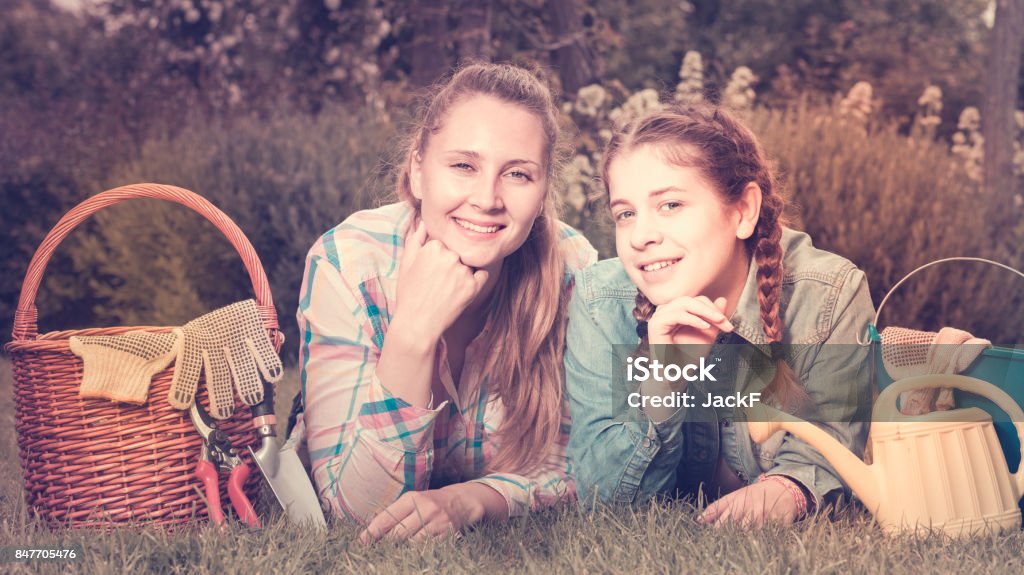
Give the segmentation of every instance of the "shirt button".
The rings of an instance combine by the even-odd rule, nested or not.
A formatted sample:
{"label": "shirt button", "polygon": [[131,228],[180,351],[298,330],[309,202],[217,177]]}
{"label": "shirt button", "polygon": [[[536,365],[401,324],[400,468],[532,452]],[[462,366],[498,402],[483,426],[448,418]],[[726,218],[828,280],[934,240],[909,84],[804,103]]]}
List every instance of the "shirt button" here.
{"label": "shirt button", "polygon": [[653,441],[652,439],[648,437],[644,437],[642,441],[642,444],[644,448],[649,448],[653,445]]}
{"label": "shirt button", "polygon": [[725,418],[722,423],[724,428],[725,426],[726,428],[731,427],[732,421],[731,423],[731,419],[727,418]]}
{"label": "shirt button", "polygon": [[698,460],[699,460],[703,461],[708,459],[708,450],[706,449],[700,449],[697,454]]}

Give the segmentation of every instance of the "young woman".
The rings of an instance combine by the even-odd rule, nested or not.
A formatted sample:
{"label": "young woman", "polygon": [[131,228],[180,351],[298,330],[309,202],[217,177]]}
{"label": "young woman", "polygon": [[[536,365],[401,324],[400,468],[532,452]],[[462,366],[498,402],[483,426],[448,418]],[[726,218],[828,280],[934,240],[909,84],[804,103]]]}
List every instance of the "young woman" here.
{"label": "young woman", "polygon": [[[866,352],[854,342],[873,314],[865,275],[847,260],[813,247],[809,236],[782,226],[784,202],[759,144],[749,130],[723,110],[708,106],[668,109],[640,119],[616,132],[605,150],[602,171],[614,221],[618,258],[601,262],[577,274],[567,333],[566,374],[573,426],[569,449],[575,465],[580,500],[635,503],[660,495],[671,496],[698,492],[719,498],[704,511],[700,521],[718,524],[730,521],[755,525],[768,521],[795,522],[844,488],[837,475],[820,454],[795,437],[778,435],[770,446],[755,445],[735,410],[657,406],[638,397],[702,391],[763,391],[762,401],[818,418],[846,446],[861,454],[866,440],[867,423],[850,423],[868,387]],[[625,355],[668,354],[664,344],[691,344],[671,351],[692,359],[732,357],[717,367],[717,383],[659,383],[648,377],[630,404],[627,394],[638,386],[613,382],[616,371],[624,371]]]}
{"label": "young woman", "polygon": [[576,495],[565,451],[568,424],[562,389],[562,350],[570,273],[595,261],[596,252],[583,237],[557,220],[555,196],[551,189],[559,134],[555,101],[546,86],[530,71],[509,65],[475,64],[457,71],[426,105],[398,177],[399,203],[356,213],[321,237],[309,252],[299,303],[301,381],[305,411],[297,432],[305,433],[316,486],[338,518],[366,524],[363,542],[382,537],[417,539],[449,534],[486,518],[503,519]]}

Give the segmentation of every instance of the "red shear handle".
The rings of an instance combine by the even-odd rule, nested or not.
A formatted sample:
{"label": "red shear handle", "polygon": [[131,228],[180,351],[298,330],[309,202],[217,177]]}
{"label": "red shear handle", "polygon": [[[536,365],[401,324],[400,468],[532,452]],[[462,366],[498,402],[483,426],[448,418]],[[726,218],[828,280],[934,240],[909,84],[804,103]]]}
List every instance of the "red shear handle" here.
{"label": "red shear handle", "polygon": [[224,525],[224,517],[221,505],[218,481],[218,472],[215,466],[209,461],[205,459],[200,459],[197,465],[195,472],[196,477],[200,479],[204,486],[210,520],[217,525]]}
{"label": "red shear handle", "polygon": [[243,487],[250,473],[248,465],[243,463],[233,468],[229,476],[228,491],[229,496],[236,513],[240,519],[248,526],[252,528],[261,528],[261,523],[251,503],[244,492]]}

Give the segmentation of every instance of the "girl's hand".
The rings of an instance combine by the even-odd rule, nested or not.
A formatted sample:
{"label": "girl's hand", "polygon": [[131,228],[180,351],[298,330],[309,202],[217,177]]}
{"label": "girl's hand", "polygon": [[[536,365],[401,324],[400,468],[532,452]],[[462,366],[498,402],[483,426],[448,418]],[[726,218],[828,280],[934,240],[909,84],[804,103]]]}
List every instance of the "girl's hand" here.
{"label": "girl's hand", "polygon": [[478,483],[460,483],[433,490],[407,492],[373,518],[359,537],[359,541],[364,544],[372,543],[384,537],[416,541],[453,535],[480,521],[486,516],[507,516],[507,505],[504,499],[497,491]]}
{"label": "girl's hand", "polygon": [[691,297],[683,296],[658,307],[648,323],[648,340],[651,345],[674,344],[711,344],[719,332],[732,332],[734,327],[724,314],[727,303],[726,298],[721,297],[713,302],[706,296]]}
{"label": "girl's hand", "polygon": [[698,519],[700,523],[713,525],[717,528],[729,523],[736,523],[743,527],[761,528],[768,522],[778,523],[784,526],[794,523],[797,519],[798,505],[793,492],[777,481],[760,481],[728,494],[708,506]]}
{"label": "girl's hand", "polygon": [[414,232],[407,238],[400,264],[395,319],[401,318],[402,329],[410,329],[418,337],[438,340],[480,292],[487,282],[488,274],[487,270],[476,270],[463,264],[458,255],[436,240],[428,240],[425,225],[421,221]]}

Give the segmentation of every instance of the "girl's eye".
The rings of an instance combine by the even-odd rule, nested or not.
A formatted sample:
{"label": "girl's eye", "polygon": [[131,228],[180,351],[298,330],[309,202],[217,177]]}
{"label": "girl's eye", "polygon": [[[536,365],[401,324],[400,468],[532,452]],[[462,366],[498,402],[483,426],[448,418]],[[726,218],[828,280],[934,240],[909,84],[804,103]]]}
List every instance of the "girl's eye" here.
{"label": "girl's eye", "polygon": [[473,169],[472,165],[466,162],[457,162],[450,166],[457,170],[462,171],[468,171]]}
{"label": "girl's eye", "polygon": [[667,201],[658,208],[663,211],[673,211],[683,206],[683,202],[673,201]]}
{"label": "girl's eye", "polygon": [[628,210],[624,210],[613,215],[613,217],[616,222],[620,222],[624,221],[629,218],[633,217],[635,215],[633,211]]}

